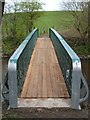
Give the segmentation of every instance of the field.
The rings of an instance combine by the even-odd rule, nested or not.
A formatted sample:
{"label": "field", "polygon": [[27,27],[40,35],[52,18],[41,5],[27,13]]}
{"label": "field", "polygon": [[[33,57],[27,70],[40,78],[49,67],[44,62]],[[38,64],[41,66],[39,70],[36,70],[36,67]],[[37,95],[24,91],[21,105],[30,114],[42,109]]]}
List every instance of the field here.
{"label": "field", "polygon": [[47,33],[48,33],[48,29],[52,27],[54,27],[54,29],[60,32],[61,31],[67,31],[65,30],[69,29],[73,27],[74,20],[70,13],[71,12],[59,11],[51,11],[53,12],[47,11],[49,12],[42,12],[42,16],[39,18],[37,18],[39,19],[35,21],[34,26],[38,28],[39,28],[40,32],[40,34]]}

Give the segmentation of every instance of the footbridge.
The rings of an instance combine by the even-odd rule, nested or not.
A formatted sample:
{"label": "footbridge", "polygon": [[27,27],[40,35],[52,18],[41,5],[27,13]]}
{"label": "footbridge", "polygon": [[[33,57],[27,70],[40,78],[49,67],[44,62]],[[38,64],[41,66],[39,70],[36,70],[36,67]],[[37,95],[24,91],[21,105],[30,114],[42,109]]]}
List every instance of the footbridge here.
{"label": "footbridge", "polygon": [[4,99],[9,101],[9,107],[11,108],[24,107],[30,107],[34,106],[32,105],[34,102],[35,107],[51,107],[57,107],[59,104],[62,108],[66,104],[70,107],[74,109],[79,109],[81,103],[87,100],[88,96],[88,86],[84,77],[82,73],[81,64],[80,58],[77,55],[73,50],[67,43],[62,36],[53,29],[51,27],[49,30],[49,37],[39,37],[39,32],[37,28],[30,33],[16,50],[10,58],[8,62],[8,71],[7,75],[5,79],[4,86],[2,91]]}

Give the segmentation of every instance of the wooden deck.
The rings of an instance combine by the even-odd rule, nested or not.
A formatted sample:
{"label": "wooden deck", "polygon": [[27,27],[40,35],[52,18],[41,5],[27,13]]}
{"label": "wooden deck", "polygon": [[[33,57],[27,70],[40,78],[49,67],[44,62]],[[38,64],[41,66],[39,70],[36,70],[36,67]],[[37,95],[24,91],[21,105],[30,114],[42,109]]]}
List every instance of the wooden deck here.
{"label": "wooden deck", "polygon": [[37,42],[36,43],[35,48],[33,52],[29,67],[27,73],[23,87],[22,92],[20,97],[23,98],[69,98],[69,95],[65,84],[64,79],[62,75],[61,69],[60,68],[58,62],[53,45],[50,39],[48,38],[38,38]]}

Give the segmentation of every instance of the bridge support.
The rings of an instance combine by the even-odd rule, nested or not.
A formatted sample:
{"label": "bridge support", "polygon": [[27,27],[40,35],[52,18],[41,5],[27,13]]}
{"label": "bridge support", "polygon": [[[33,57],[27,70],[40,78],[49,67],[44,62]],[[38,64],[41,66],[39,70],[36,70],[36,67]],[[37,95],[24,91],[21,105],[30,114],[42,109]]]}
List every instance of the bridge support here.
{"label": "bridge support", "polygon": [[9,61],[8,66],[8,76],[9,80],[8,78],[9,86],[9,104],[10,106],[8,107],[13,108],[17,108],[18,107],[17,100],[17,92],[18,94],[17,87],[17,73],[16,69],[17,67],[15,62],[14,61],[10,62],[12,61]]}
{"label": "bridge support", "polygon": [[74,109],[79,109],[80,101],[79,103],[80,99],[80,91],[81,79],[80,78],[81,74],[80,70],[76,69],[74,69],[72,75],[72,79],[73,77],[72,82],[72,87],[71,100],[71,107]]}

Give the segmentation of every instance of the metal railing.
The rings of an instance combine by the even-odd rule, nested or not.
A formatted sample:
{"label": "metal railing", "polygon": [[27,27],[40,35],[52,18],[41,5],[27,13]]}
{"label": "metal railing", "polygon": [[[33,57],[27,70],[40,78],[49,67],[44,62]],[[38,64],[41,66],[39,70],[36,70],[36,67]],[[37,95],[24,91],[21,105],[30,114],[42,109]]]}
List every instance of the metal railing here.
{"label": "metal railing", "polygon": [[50,28],[52,29],[49,29],[49,37],[50,37],[52,41],[57,55],[58,61],[62,71],[65,81],[66,85],[68,89],[68,91],[71,97],[71,100],[72,108],[77,109],[79,109],[79,105],[81,101],[82,102],[85,101],[88,97],[88,88],[85,78],[83,76],[81,68],[81,63],[80,59],[77,55],[72,49],[66,42],[62,37],[61,35],[57,33],[54,29]]}
{"label": "metal railing", "polygon": [[17,99],[21,92],[24,81],[24,80],[27,70],[30,60],[35,44],[36,41],[38,36],[38,30],[37,28],[33,30],[26,38],[21,44],[10,58],[8,64],[8,81],[9,85],[8,83],[9,87],[9,104],[10,106],[8,107],[13,108],[17,108],[18,105],[17,100]]}

